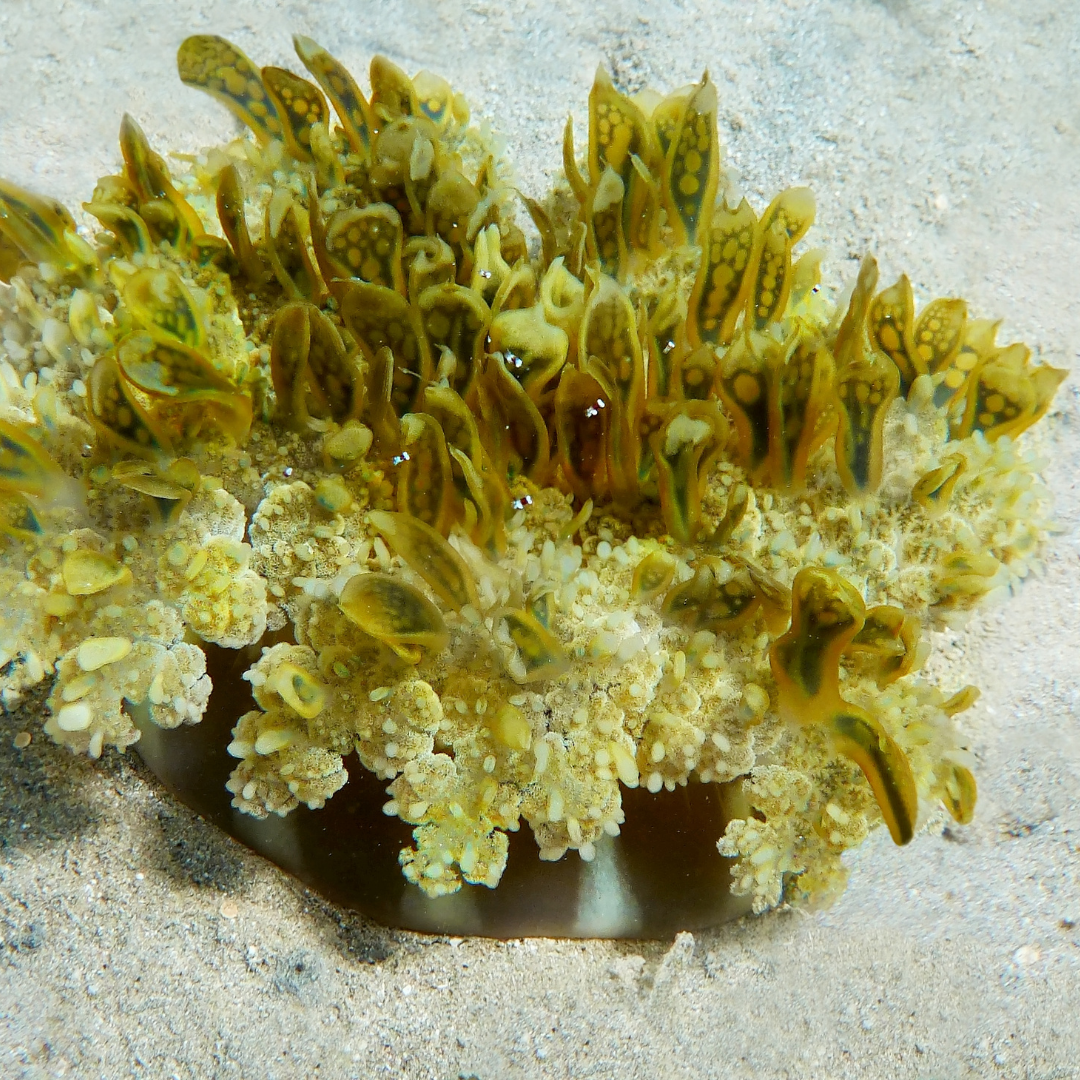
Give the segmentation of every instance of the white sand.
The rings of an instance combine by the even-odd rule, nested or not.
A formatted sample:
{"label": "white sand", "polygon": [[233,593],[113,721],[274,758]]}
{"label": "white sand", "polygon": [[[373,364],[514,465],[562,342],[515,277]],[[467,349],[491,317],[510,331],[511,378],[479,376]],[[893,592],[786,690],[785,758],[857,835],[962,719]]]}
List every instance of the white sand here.
{"label": "white sand", "polygon": [[[97,766],[69,759],[37,733],[29,750],[12,749],[13,723],[0,717],[0,1077],[520,1077],[1080,1077],[1080,597],[1077,537],[1080,415],[1074,378],[1041,428],[1064,531],[1048,551],[1046,573],[962,635],[938,636],[951,684],[978,682],[985,697],[964,719],[977,758],[980,801],[975,824],[895,850],[884,835],[858,855],[849,892],[830,912],[766,917],[667,944],[457,941],[386,931],[324,903],[174,805],[136,763],[110,755]],[[185,150],[223,139],[233,128],[225,111],[175,78],[174,49],[188,32],[223,33],[261,63],[291,63],[290,33],[313,35],[362,77],[371,52],[446,75],[508,138],[525,190],[540,195],[558,162],[562,121],[572,109],[579,133],[595,63],[609,64],[624,85],[670,88],[694,79],[707,64],[721,94],[721,135],[755,205],[796,180],[814,185],[821,209],[811,241],[829,249],[831,272],[850,279],[865,248],[879,255],[884,281],[906,269],[921,296],[963,294],[976,314],[1005,316],[1004,338],[1024,338],[1047,363],[1075,368],[1080,334],[1080,60],[1080,15],[1072,0],[978,3],[919,0],[794,0],[631,3],[522,0],[370,4],[201,0],[0,1],[0,174],[76,205],[120,162],[115,137],[122,111],[131,110],[156,145]]]}

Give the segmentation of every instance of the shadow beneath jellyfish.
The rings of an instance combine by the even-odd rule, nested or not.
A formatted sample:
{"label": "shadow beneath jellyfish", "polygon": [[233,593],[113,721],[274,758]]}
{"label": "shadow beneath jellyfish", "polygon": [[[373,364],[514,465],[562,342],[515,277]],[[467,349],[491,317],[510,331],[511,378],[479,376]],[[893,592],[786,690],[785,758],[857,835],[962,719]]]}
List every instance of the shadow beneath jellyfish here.
{"label": "shadow beneath jellyfish", "polygon": [[[9,711],[0,709],[0,862],[17,851],[39,851],[94,831],[102,818],[92,807],[88,794],[96,783],[115,782],[131,764],[110,753],[103,762],[93,762],[82,756],[76,756],[53,743],[42,729],[46,701],[51,689],[51,681],[45,681],[26,693],[15,708]],[[27,732],[32,738],[27,746],[18,745],[15,738]]]}

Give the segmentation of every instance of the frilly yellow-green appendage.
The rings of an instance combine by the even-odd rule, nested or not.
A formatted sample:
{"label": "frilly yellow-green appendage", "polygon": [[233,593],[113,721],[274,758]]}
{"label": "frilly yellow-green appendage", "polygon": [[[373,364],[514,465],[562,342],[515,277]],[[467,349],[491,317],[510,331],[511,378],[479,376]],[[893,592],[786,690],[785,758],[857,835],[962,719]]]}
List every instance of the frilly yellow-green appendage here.
{"label": "frilly yellow-green appendage", "polygon": [[233,805],[256,816],[324,805],[347,781],[347,754],[390,785],[386,810],[416,827],[400,859],[405,876],[431,896],[501,880],[511,831],[528,822],[544,860],[575,850],[586,861],[623,820],[620,789],[741,781],[743,810],[718,841],[755,908],[831,898],[845,882],[841,856],[883,821],[901,845],[939,805],[962,823],[974,813],[973,759],[952,716],[975,700],[971,687],[950,696],[920,679],[930,627],[1011,592],[1036,564],[1049,527],[1049,497],[1019,436],[1046,412],[1064,372],[1038,364],[955,298],[917,305],[907,276],[879,292],[875,260],[865,258],[849,299],[836,306],[819,284],[820,251],[795,252],[816,214],[811,191],[793,187],[757,210],[735,194],[720,161],[716,90],[708,78],[667,96],[621,94],[601,69],[590,94],[587,156],[579,158],[568,122],[562,151],[566,181],[541,202],[521,194],[494,138],[470,125],[467,106],[442,78],[372,61],[369,97],[327,51],[299,36],[295,48],[312,79],[255,65],[221,37],[195,36],[179,48],[180,78],[220,99],[254,133],[191,159],[175,177],[130,116],[121,124],[122,173],[101,179],[85,209],[101,229],[82,230],[60,204],[0,183],[0,455],[0,682],[5,706],[49,679],[47,733],[91,758],[135,742],[134,706],[165,727],[199,722],[211,692],[202,645],[266,647],[246,675],[256,704],[233,729]]}

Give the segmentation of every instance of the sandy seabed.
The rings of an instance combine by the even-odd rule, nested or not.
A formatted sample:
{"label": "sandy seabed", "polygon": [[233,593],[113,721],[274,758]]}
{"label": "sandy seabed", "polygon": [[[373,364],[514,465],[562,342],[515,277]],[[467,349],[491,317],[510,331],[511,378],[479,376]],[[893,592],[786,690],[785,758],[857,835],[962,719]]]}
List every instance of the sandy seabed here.
{"label": "sandy seabed", "polygon": [[[1075,376],[1062,387],[1040,435],[1061,524],[1042,572],[1009,603],[934,641],[951,684],[978,683],[984,696],[962,719],[977,760],[980,801],[974,825],[924,833],[903,850],[879,834],[856,855],[849,892],[828,912],[779,913],[664,943],[459,940],[390,931],[328,904],[176,805],[132,755],[75,761],[41,735],[36,717],[0,718],[0,1077],[501,1078],[511,1077],[1080,1078],[1080,550],[1077,543],[1080,412]],[[156,146],[190,151],[232,135],[230,115],[176,79],[175,48],[189,32],[222,33],[258,62],[293,66],[290,35],[308,33],[362,77],[372,53],[444,74],[507,139],[524,190],[539,196],[554,177],[566,113],[581,133],[595,64],[607,65],[623,88],[673,89],[709,70],[720,91],[720,136],[747,195],[759,209],[783,186],[809,182],[820,207],[810,242],[825,248],[832,281],[850,280],[865,249],[877,254],[885,282],[906,270],[920,296],[964,295],[976,315],[1004,316],[1003,340],[1024,339],[1044,362],[1076,370],[1080,336],[1080,7],[1067,1],[798,0],[624,3],[520,0],[418,3],[0,0],[0,175],[78,207],[100,175],[118,170],[118,120],[130,110]],[[18,751],[11,741],[22,725],[35,731],[31,746]]]}

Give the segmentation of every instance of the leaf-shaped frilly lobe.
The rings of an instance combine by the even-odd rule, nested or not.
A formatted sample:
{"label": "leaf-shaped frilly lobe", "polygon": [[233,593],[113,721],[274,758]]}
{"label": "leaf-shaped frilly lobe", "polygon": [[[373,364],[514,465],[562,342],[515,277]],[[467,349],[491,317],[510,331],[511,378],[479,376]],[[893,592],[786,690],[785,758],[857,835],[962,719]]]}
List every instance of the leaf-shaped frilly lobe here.
{"label": "leaf-shaped frilly lobe", "polygon": [[675,557],[662,549],[657,549],[641,560],[635,568],[632,580],[631,593],[635,600],[646,603],[665,592],[673,579],[677,564]]}
{"label": "leaf-shaped frilly lobe", "polygon": [[255,285],[261,283],[265,276],[264,268],[252,243],[246,221],[244,206],[244,192],[236,166],[230,163],[220,172],[216,198],[216,207],[223,233],[231,248],[238,265],[250,282]]}
{"label": "leaf-shaped frilly lobe", "polygon": [[[752,475],[760,475],[765,466],[769,450],[770,420],[769,411],[771,366],[747,334],[738,337],[722,358],[720,371],[716,383],[717,392],[734,421],[737,437],[737,451],[741,462]],[[769,351],[774,353],[779,344],[774,342]]]}
{"label": "leaf-shaped frilly lobe", "polygon": [[687,307],[674,284],[664,290],[657,299],[654,309],[645,322],[642,347],[647,359],[647,398],[649,402],[665,400],[676,396],[673,380],[684,348],[682,339]]}
{"label": "leaf-shaped frilly lobe", "polygon": [[1016,436],[1032,425],[1046,413],[1058,387],[1067,375],[1065,370],[1042,365],[1033,368],[1029,366],[1030,350],[1022,344],[1016,343],[993,351],[977,365],[964,390],[963,414],[952,436],[962,438],[978,430],[992,441],[1004,435]]}
{"label": "leaf-shaped frilly lobe", "polygon": [[[202,353],[182,345],[154,341],[148,334],[134,333],[119,341],[114,354],[123,390],[131,406],[137,405],[161,448],[188,446],[207,434],[224,434],[237,443],[246,439],[252,419],[251,399],[215,368]],[[95,366],[105,364],[111,357],[102,357]]]}
{"label": "leaf-shaped frilly lobe", "polygon": [[130,115],[124,114],[120,130],[120,144],[124,162],[124,173],[135,196],[137,212],[147,225],[151,235],[155,240],[167,239],[177,251],[187,251],[193,239],[203,236],[205,231],[197,213],[172,184],[169,172],[162,158],[152,150],[142,129]]}
{"label": "leaf-shaped frilly lobe", "polygon": [[180,344],[156,341],[148,333],[134,333],[124,338],[117,346],[116,353],[121,370],[126,378],[139,389],[155,397],[169,398],[175,401],[206,400],[206,392],[229,394],[235,389],[230,380],[215,369],[205,357],[196,350]]}
{"label": "leaf-shaped frilly lobe", "polygon": [[503,624],[515,650],[507,662],[507,671],[515,681],[526,684],[556,678],[564,673],[569,668],[569,660],[557,638],[532,613],[516,609],[503,609],[496,615],[496,624]]}
{"label": "leaf-shaped frilly lobe", "polygon": [[[477,375],[481,369],[491,316],[489,307],[473,290],[450,282],[431,284],[419,292],[417,304],[433,355],[439,354],[438,369],[453,390],[464,399],[471,400]],[[506,343],[496,334],[497,344],[492,346],[493,351],[501,351],[521,342]],[[418,278],[421,271],[416,269],[419,258],[410,269],[410,276]],[[410,295],[415,295],[410,285]]]}
{"label": "leaf-shaped frilly lobe", "polygon": [[403,117],[416,116],[419,112],[419,102],[414,85],[402,69],[383,56],[374,56],[369,64],[369,78],[372,91],[370,104],[377,128],[381,129],[388,123]]}
{"label": "leaf-shaped frilly lobe", "polygon": [[416,588],[389,574],[367,573],[355,575],[347,581],[339,599],[339,607],[346,617],[363,631],[388,647],[406,663],[419,664],[425,650],[437,654],[449,644],[449,634],[439,609]]}
{"label": "leaf-shaped frilly lobe", "polygon": [[419,311],[403,296],[393,289],[357,281],[342,281],[336,286],[343,321],[361,345],[370,365],[381,348],[389,349],[393,358],[392,390],[391,399],[395,413],[400,416],[411,409],[422,387],[432,381],[433,369],[429,344],[424,333]]}
{"label": "leaf-shaped frilly lobe", "polygon": [[470,605],[478,613],[479,605],[475,583],[471,572],[462,558],[439,532],[410,514],[371,511],[368,520],[384,537],[395,551],[429,586],[445,602],[457,612]]}
{"label": "leaf-shaped frilly lobe", "polygon": [[592,190],[585,208],[587,224],[586,247],[589,260],[596,263],[604,273],[624,280],[628,267],[628,251],[625,240],[622,221],[625,196],[625,184],[613,169],[608,167]]}
{"label": "leaf-shaped frilly lobe", "polygon": [[447,534],[452,524],[462,517],[458,492],[454,482],[451,459],[442,429],[434,417],[425,413],[407,413],[401,420],[401,452],[392,460],[396,473],[397,506],[400,512],[415,517],[443,535]]}
{"label": "leaf-shaped frilly lobe", "polygon": [[611,489],[607,448],[611,416],[610,402],[613,395],[592,375],[567,366],[560,379],[555,396],[555,414],[556,440],[562,472],[577,498],[582,502],[594,497],[598,499],[608,497]]}
{"label": "leaf-shaped frilly lobe", "polygon": [[917,796],[913,775],[904,753],[871,714],[846,701],[840,694],[839,669],[841,655],[852,643],[865,624],[865,605],[857,590],[836,571],[808,567],[798,571],[792,586],[791,628],[770,647],[770,661],[778,689],[778,707],[782,717],[795,724],[823,724],[829,732],[837,751],[857,763],[869,782],[895,844],[904,844],[912,839],[917,812]]}
{"label": "leaf-shaped frilly lobe", "polygon": [[[435,419],[443,433],[448,449],[452,455],[462,454],[475,470],[484,468],[485,453],[481,442],[477,420],[460,395],[448,386],[434,384],[425,388],[423,398],[423,411]],[[455,468],[455,482],[464,480]],[[468,488],[461,488],[462,494],[468,494]]]}
{"label": "leaf-shaped frilly lobe", "polygon": [[214,35],[195,35],[187,38],[180,45],[177,56],[177,64],[180,77],[185,84],[206,91],[222,103],[264,143],[283,137],[283,127],[275,104],[263,84],[260,71],[238,48],[224,38]]}
{"label": "leaf-shaped frilly lobe", "polygon": [[310,38],[298,35],[293,38],[297,54],[327,95],[334,106],[352,151],[366,160],[374,127],[370,106],[351,75],[344,66]]}
{"label": "leaf-shaped frilly lobe", "polygon": [[934,381],[934,404],[940,408],[946,408],[951,400],[959,393],[970,371],[977,361],[977,354],[971,350],[961,351],[967,318],[967,305],[963,300],[942,298],[933,301],[920,313],[913,331],[914,353],[917,362]]}
{"label": "leaf-shaped frilly lobe", "polygon": [[716,388],[736,426],[739,456],[754,478],[786,490],[800,491],[804,486],[810,455],[829,437],[828,412],[833,384],[834,367],[831,353],[816,332],[797,322],[785,342],[768,336],[746,335],[740,337],[722,357]]}
{"label": "leaf-shaped frilly lobe", "polygon": [[926,374],[926,365],[923,358],[916,350],[914,344],[915,307],[911,285],[907,275],[902,275],[897,281],[875,297],[869,309],[867,326],[872,342],[895,363],[901,375],[901,391],[906,394],[915,378],[920,374]]}
{"label": "leaf-shaped frilly lobe", "polygon": [[962,348],[969,328],[965,301],[957,299],[936,299],[926,306],[916,319],[912,287],[906,275],[902,275],[897,281],[874,298],[867,313],[867,329],[871,344],[891,359],[899,370],[901,390],[907,394],[913,381],[920,375],[931,375],[935,380],[934,404],[944,408],[958,394],[978,359],[978,347]]}
{"label": "leaf-shaped frilly lobe", "polygon": [[900,373],[901,390],[906,394],[916,378],[923,374],[931,378],[933,405],[950,415],[950,438],[964,438],[979,430],[991,441],[1004,435],[1016,436],[1043,417],[1066,372],[1044,365],[1030,367],[1030,351],[1020,343],[1000,347],[994,340],[1000,323],[985,319],[968,319],[966,302],[955,298],[940,298],[929,302],[916,319],[911,284],[904,275],[894,284],[877,295],[870,306],[867,323],[871,343],[894,362]]}
{"label": "leaf-shaped frilly lobe", "polygon": [[58,498],[72,487],[72,482],[40,442],[23,428],[0,419],[0,499],[9,496],[23,496],[48,501]]}
{"label": "leaf-shaped frilly lobe", "polygon": [[407,294],[414,302],[431,286],[449,284],[455,281],[456,269],[453,251],[446,242],[437,236],[415,236],[409,238],[403,248],[403,267],[407,281]]}
{"label": "leaf-shaped frilly lobe", "polygon": [[194,297],[177,274],[168,270],[143,269],[135,272],[124,285],[123,294],[124,305],[134,321],[156,341],[183,346],[195,350],[203,348],[206,342],[205,313],[196,302]]}
{"label": "leaf-shaped frilly lobe", "polygon": [[545,319],[551,325],[560,329],[567,335],[569,357],[578,357],[579,332],[586,301],[584,284],[567,269],[564,258],[560,256],[553,260],[540,281],[540,300],[543,306]]}
{"label": "leaf-shaped frilly lobe", "polygon": [[450,247],[457,267],[459,281],[469,280],[464,276],[472,271],[468,231],[470,222],[481,201],[479,190],[457,169],[448,167],[441,170],[438,178],[428,191],[424,225],[427,234],[437,236]]}
{"label": "leaf-shaped frilly lobe", "polygon": [[659,429],[650,436],[650,443],[656,467],[662,514],[667,531],[680,542],[689,543],[694,540],[701,525],[701,498],[709,470],[727,441],[728,424],[715,401],[688,401],[672,407]]}
{"label": "leaf-shaped frilly lobe", "polygon": [[494,301],[505,278],[510,274],[512,269],[503,256],[501,245],[501,236],[498,226],[493,224],[478,230],[473,246],[473,259],[469,283],[470,288],[478,294],[490,305],[494,305]]}
{"label": "leaf-shaped frilly lobe", "polygon": [[[622,252],[623,262],[627,248],[646,249],[653,245],[652,226],[657,207],[656,181],[649,181],[660,165],[660,154],[652,128],[638,104],[617,91],[603,68],[598,68],[589,100],[589,150],[590,194],[581,199],[592,203],[586,214],[595,219],[592,231],[605,271],[614,273]],[[572,136],[568,127],[571,161],[573,157]],[[575,166],[573,175],[583,184]]]}
{"label": "leaf-shaped frilly lobe", "polygon": [[328,108],[320,90],[306,80],[285,69],[277,67],[264,67],[261,72],[263,86],[282,124],[285,143],[290,153],[300,161],[312,161],[312,128],[317,124],[328,125]]}
{"label": "leaf-shaped frilly lobe", "polygon": [[721,204],[714,209],[707,243],[703,243],[702,257],[690,299],[686,324],[688,340],[693,347],[703,344],[728,345],[734,337],[736,324],[749,289],[748,271],[752,271],[757,218],[749,204],[744,198],[734,211]]}
{"label": "leaf-shaped frilly lobe", "polygon": [[[968,824],[972,821],[977,801],[977,785],[974,777],[968,768],[955,762],[944,763],[945,771],[943,786],[942,800],[950,814],[959,824]],[[958,691],[942,704],[941,709],[947,716],[951,717],[971,707],[979,699],[980,693],[978,688],[969,684]]]}
{"label": "leaf-shaped frilly lobe", "polygon": [[477,387],[480,414],[488,421],[481,427],[481,439],[496,471],[503,476],[523,475],[533,479],[544,475],[550,456],[550,440],[546,424],[537,407],[516,377],[508,370],[505,357],[500,353],[488,353]]}
{"label": "leaf-shaped frilly lobe", "polygon": [[324,245],[316,245],[316,251],[325,253],[327,265],[323,268],[328,278],[351,278],[392,289],[404,295],[406,291],[402,265],[403,227],[399,213],[387,203],[376,203],[362,207],[352,207],[337,211],[327,220]]}
{"label": "leaf-shaped frilly lobe", "polygon": [[879,605],[867,610],[864,625],[852,642],[848,652],[867,656],[876,669],[875,673],[878,684],[881,688],[910,673],[916,664],[921,627],[918,619],[905,613],[902,608],[892,605]]}
{"label": "leaf-shaped frilly lobe", "polygon": [[810,188],[796,187],[781,192],[765,211],[756,229],[754,255],[752,259],[753,279],[750,288],[750,322],[753,330],[762,331],[772,322],[782,318],[787,305],[792,283],[792,249],[803,237],[813,223],[816,211],[816,201]]}
{"label": "leaf-shaped frilly lobe", "polygon": [[991,441],[1003,435],[1016,436],[1043,416],[1066,372],[1044,365],[1030,367],[1030,351],[1020,343],[1000,347],[994,342],[1000,323],[984,319],[968,319],[965,301],[953,298],[939,298],[929,303],[915,319],[911,287],[905,275],[877,296],[871,306],[868,325],[872,341],[895,362],[900,371],[902,388],[906,393],[914,379],[923,374],[931,378],[933,404],[950,415],[950,438],[964,438],[979,430]]}
{"label": "leaf-shaped frilly lobe", "polygon": [[359,417],[364,405],[364,386],[362,372],[356,356],[349,354],[335,325],[323,312],[310,303],[299,301],[284,305],[277,313],[271,347],[271,374],[276,395],[278,416],[285,423],[300,430],[308,429],[310,417],[328,417],[340,424]]}
{"label": "leaf-shaped frilly lobe", "polygon": [[853,495],[872,493],[880,486],[883,464],[883,427],[886,413],[900,386],[900,374],[896,365],[881,351],[869,345],[866,332],[866,320],[877,279],[877,263],[871,256],[865,256],[847,311],[838,331],[833,350],[836,362],[834,399],[838,412],[838,427],[835,444],[837,468],[845,488]]}
{"label": "leaf-shaped frilly lobe", "polygon": [[689,631],[707,630],[713,633],[735,633],[751,619],[761,605],[760,594],[745,567],[735,573],[725,562],[708,555],[696,567],[693,577],[671,588],[664,597],[662,611],[665,620],[682,626]]}
{"label": "leaf-shaped frilly lobe", "polygon": [[95,362],[87,382],[88,416],[98,435],[110,447],[148,458],[172,454],[172,444],[162,423],[153,416],[151,409],[152,399],[144,392],[140,391],[123,376],[115,353],[107,353]]}
{"label": "leaf-shaped frilly lobe", "polygon": [[748,327],[760,331],[784,316],[795,277],[791,252],[813,223],[816,207],[814,197],[809,188],[792,188],[779,193],[758,221],[745,199],[734,211],[722,204],[714,209],[709,228],[701,237],[702,257],[689,303],[687,338],[692,345],[706,343],[726,345],[732,341],[737,321],[745,306],[749,303]]}
{"label": "leaf-shaped frilly lobe", "polygon": [[423,232],[429,195],[439,174],[440,165],[450,163],[436,161],[435,145],[438,141],[438,133],[433,124],[422,116],[411,116],[394,120],[381,129],[372,145],[372,162],[368,174],[374,200],[391,203],[403,217],[408,233]]}
{"label": "leaf-shaped frilly lobe", "polygon": [[420,109],[424,116],[433,122],[441,133],[445,133],[454,124],[462,126],[467,125],[469,118],[469,109],[463,95],[455,93],[448,82],[440,76],[423,69],[415,75],[412,80]]}
{"label": "leaf-shaped frilly lobe", "polygon": [[290,300],[309,300],[319,306],[328,298],[328,289],[323,279],[315,250],[310,211],[300,203],[288,188],[278,187],[267,203],[264,221],[264,250],[274,275]]}
{"label": "leaf-shaped frilly lobe", "polygon": [[[251,398],[226,375],[215,367],[206,352],[205,310],[173,271],[145,268],[132,274],[122,288],[123,308],[134,329],[118,342],[113,356],[99,359],[95,366],[102,369],[92,381],[98,391],[90,395],[91,411],[104,428],[113,428],[113,420],[131,429],[121,440],[133,437],[147,449],[182,444],[198,437],[200,432],[215,427],[234,440],[242,441],[249,429],[252,417]],[[105,405],[115,392],[121,395],[114,410]],[[131,425],[123,422],[130,413]]]}
{"label": "leaf-shaped frilly lobe", "polygon": [[[748,623],[760,609],[768,632],[774,635],[782,633],[790,622],[791,594],[789,589],[759,567],[738,555],[730,554],[724,559],[710,554],[703,557],[696,567],[692,578],[671,588],[664,597],[661,610],[666,621],[678,623],[691,632],[707,630],[713,633],[735,633]],[[728,508],[737,511],[737,504]]]}
{"label": "leaf-shaped frilly lobe", "polygon": [[0,281],[7,283],[21,265],[47,263],[65,274],[83,281],[95,281],[100,275],[98,260],[92,249],[78,236],[73,218],[64,206],[55,200],[28,192],[0,178]]}
{"label": "leaf-shaped frilly lobe", "polygon": [[579,344],[579,368],[593,377],[608,390],[606,397],[611,410],[607,438],[608,474],[613,498],[628,504],[636,502],[639,489],[639,466],[641,459],[641,421],[645,411],[646,393],[644,362],[635,313],[627,295],[611,277],[601,274],[595,282],[581,325]]}
{"label": "leaf-shaped frilly lobe", "polygon": [[784,347],[776,352],[779,362],[773,371],[770,388],[769,471],[772,483],[779,488],[795,491],[803,490],[810,456],[831,435],[831,427],[826,420],[834,374],[833,358],[822,339],[814,332],[798,327]]}
{"label": "leaf-shaped frilly lobe", "polygon": [[666,151],[663,173],[664,200],[678,243],[701,243],[701,236],[709,226],[720,173],[720,150],[717,129],[717,93],[706,73],[688,96],[680,113],[675,133]]}
{"label": "leaf-shaped frilly lobe", "polygon": [[195,463],[190,458],[181,458],[173,461],[165,468],[156,467],[145,461],[120,461],[112,469],[112,479],[121,485],[145,495],[149,498],[162,525],[169,526],[174,525],[200,484],[201,478]]}
{"label": "leaf-shaped frilly lobe", "polygon": [[943,512],[948,506],[953,490],[966,469],[966,459],[960,454],[954,454],[946,457],[941,466],[931,470],[922,476],[913,487],[911,495],[913,501],[924,507],[931,515],[936,516]]}
{"label": "leaf-shaped frilly lobe", "polygon": [[133,576],[130,568],[109,555],[86,549],[77,549],[66,554],[61,565],[61,578],[67,592],[73,596],[95,595],[115,587],[129,585]]}
{"label": "leaf-shaped frilly lobe", "polygon": [[952,763],[946,767],[948,771],[944,781],[943,801],[949,813],[957,823],[963,825],[970,824],[973,819],[977,800],[977,786],[975,778],[968,768],[958,764]]}
{"label": "leaf-shaped frilly lobe", "polygon": [[113,234],[114,241],[123,255],[145,254],[150,251],[154,243],[146,223],[138,213],[126,206],[99,200],[101,184],[99,184],[94,200],[83,204],[83,209],[94,216],[106,230]]}

